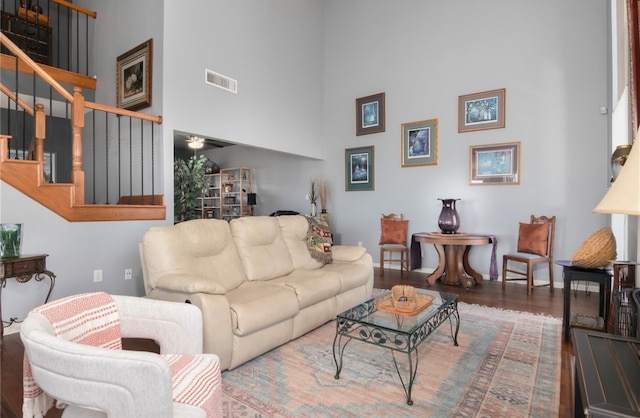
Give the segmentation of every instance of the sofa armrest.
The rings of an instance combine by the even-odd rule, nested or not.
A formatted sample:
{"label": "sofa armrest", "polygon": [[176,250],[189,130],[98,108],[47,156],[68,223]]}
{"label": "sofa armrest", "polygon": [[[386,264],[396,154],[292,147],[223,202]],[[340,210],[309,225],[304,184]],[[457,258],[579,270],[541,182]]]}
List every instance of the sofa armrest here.
{"label": "sofa armrest", "polygon": [[222,286],[219,282],[208,277],[191,275],[175,274],[163,276],[157,279],[156,288],[187,293],[202,293],[223,295],[227,293],[227,289]]}
{"label": "sofa armrest", "polygon": [[331,247],[334,262],[354,262],[362,258],[367,252],[365,247],[353,246],[346,246],[336,245]]}

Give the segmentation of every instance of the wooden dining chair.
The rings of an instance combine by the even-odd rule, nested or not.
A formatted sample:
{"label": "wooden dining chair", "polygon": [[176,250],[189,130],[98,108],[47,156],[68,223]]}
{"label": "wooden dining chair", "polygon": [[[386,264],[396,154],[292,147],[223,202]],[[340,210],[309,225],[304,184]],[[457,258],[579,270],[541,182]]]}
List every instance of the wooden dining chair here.
{"label": "wooden dining chair", "polygon": [[[530,295],[534,287],[549,286],[552,294],[554,289],[553,270],[553,254],[555,227],[556,217],[537,216],[531,215],[529,224],[524,223],[520,223],[518,238],[517,252],[513,254],[505,254],[503,257],[502,280],[502,287],[504,291],[507,281],[522,280],[527,280],[527,294]],[[548,264],[549,283],[535,284],[534,277],[534,269],[537,264]],[[516,277],[507,277],[507,273],[514,273]],[[516,263],[521,265],[517,268],[512,265]],[[522,264],[524,264],[524,272],[522,269]]]}
{"label": "wooden dining chair", "polygon": [[[393,213],[388,215],[382,214],[381,221],[381,234],[379,242],[380,248],[380,276],[384,275],[385,262],[394,263],[392,262],[400,262],[401,277],[404,272],[409,273],[409,248],[407,244],[408,224],[408,220],[404,219],[403,214],[398,215]],[[399,260],[394,258],[394,254],[400,254]]]}

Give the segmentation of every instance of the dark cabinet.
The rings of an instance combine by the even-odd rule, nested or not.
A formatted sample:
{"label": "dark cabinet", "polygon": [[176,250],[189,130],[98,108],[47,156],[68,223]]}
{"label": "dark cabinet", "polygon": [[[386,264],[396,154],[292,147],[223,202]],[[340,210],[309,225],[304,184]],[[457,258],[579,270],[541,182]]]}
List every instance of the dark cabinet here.
{"label": "dark cabinet", "polygon": [[[52,30],[51,26],[42,22],[42,19],[29,19],[3,12],[1,14],[1,29],[3,33],[32,59],[36,62],[47,65],[51,65]],[[9,53],[3,46],[2,53]]]}

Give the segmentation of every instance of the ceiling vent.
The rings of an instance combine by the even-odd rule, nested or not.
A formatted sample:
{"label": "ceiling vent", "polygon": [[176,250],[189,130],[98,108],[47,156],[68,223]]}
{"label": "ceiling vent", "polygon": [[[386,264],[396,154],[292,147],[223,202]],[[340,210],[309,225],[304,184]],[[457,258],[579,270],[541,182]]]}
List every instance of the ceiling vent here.
{"label": "ceiling vent", "polygon": [[215,72],[205,68],[205,81],[206,83],[230,92],[237,94],[237,88],[238,84],[237,81],[231,78]]}

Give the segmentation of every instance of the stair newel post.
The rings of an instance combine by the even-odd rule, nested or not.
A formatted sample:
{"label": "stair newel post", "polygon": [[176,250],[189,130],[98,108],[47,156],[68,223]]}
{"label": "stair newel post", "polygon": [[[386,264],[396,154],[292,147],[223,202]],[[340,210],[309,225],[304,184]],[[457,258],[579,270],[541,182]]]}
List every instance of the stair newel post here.
{"label": "stair newel post", "polygon": [[72,114],[71,122],[72,124],[72,171],[71,176],[74,187],[74,203],[79,205],[84,204],[84,172],[82,168],[82,130],[85,124],[84,117],[84,113],[85,103],[84,98],[79,87],[74,87],[73,91]]}
{"label": "stair newel post", "polygon": [[8,160],[8,145],[9,139],[12,137],[9,135],[0,135],[0,162],[2,162]]}
{"label": "stair newel post", "polygon": [[35,160],[40,162],[44,162],[44,149],[45,131],[46,117],[44,111],[44,105],[39,103],[35,107]]}

